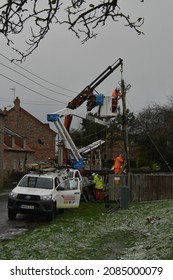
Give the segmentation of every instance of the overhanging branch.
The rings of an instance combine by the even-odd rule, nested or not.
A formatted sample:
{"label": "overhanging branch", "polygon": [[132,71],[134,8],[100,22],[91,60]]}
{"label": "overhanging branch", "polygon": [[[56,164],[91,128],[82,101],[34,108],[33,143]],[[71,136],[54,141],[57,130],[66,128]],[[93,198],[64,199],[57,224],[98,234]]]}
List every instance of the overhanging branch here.
{"label": "overhanging branch", "polygon": [[[98,27],[106,24],[109,18],[114,22],[119,21],[123,19],[125,21],[125,25],[135,30],[139,34],[143,34],[141,27],[144,22],[144,18],[139,18],[135,21],[131,20],[130,16],[123,13],[118,5],[118,0],[100,0],[97,5],[91,4],[84,0],[70,0],[66,1],[58,0],[45,0],[44,2],[37,0],[1,0],[0,5],[0,34],[5,36],[8,45],[12,47],[21,57],[21,61],[33,52],[39,45],[42,39],[44,39],[49,31],[52,23],[67,24],[70,30],[75,33],[78,38],[80,38],[83,43],[92,38],[97,36],[98,32]],[[22,36],[29,24],[30,26],[30,34],[28,31],[28,39],[26,42],[27,47],[23,52],[17,48],[13,40],[17,36]]]}

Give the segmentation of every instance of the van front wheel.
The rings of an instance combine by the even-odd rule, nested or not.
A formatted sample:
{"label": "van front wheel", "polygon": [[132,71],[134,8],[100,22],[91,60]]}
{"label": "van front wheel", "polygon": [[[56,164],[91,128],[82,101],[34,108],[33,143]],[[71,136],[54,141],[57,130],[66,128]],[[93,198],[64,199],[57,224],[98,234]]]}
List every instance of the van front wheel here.
{"label": "van front wheel", "polygon": [[10,209],[8,211],[8,216],[9,220],[15,220],[16,216],[16,212]]}
{"label": "van front wheel", "polygon": [[54,203],[54,206],[51,212],[47,215],[47,219],[50,221],[52,221],[54,219],[56,211],[56,207]]}

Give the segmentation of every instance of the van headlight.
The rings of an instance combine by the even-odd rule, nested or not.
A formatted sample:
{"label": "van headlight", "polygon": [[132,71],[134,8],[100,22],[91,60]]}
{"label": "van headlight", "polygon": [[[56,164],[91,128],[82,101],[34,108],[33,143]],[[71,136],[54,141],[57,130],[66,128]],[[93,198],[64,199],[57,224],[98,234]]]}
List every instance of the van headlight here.
{"label": "van headlight", "polygon": [[19,194],[12,192],[9,193],[9,198],[13,199],[17,198],[17,195]]}
{"label": "van headlight", "polygon": [[52,200],[52,195],[42,195],[41,198],[41,200],[48,201]]}

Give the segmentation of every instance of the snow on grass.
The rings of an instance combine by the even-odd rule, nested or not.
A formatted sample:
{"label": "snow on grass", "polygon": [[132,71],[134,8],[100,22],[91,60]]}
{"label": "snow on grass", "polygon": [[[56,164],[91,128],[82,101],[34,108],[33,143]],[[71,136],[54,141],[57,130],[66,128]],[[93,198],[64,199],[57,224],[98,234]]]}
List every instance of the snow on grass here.
{"label": "snow on grass", "polygon": [[51,223],[28,232],[16,237],[12,240],[0,242],[0,259],[137,259],[173,259],[173,237],[172,233],[173,219],[173,200],[159,202],[135,204],[131,205],[128,210],[119,210],[110,214],[105,213],[104,203],[99,204],[89,203],[84,203],[77,209],[67,211],[63,214],[57,216],[55,220]]}

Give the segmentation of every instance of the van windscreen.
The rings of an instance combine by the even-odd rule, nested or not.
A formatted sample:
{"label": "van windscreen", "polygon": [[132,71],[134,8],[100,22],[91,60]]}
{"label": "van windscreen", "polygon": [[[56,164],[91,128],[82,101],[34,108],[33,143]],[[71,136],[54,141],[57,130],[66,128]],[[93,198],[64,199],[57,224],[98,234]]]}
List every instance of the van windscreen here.
{"label": "van windscreen", "polygon": [[38,188],[47,189],[52,189],[53,187],[53,182],[52,178],[35,177],[30,176],[27,176],[23,177],[19,183],[19,185],[17,186],[24,187]]}

